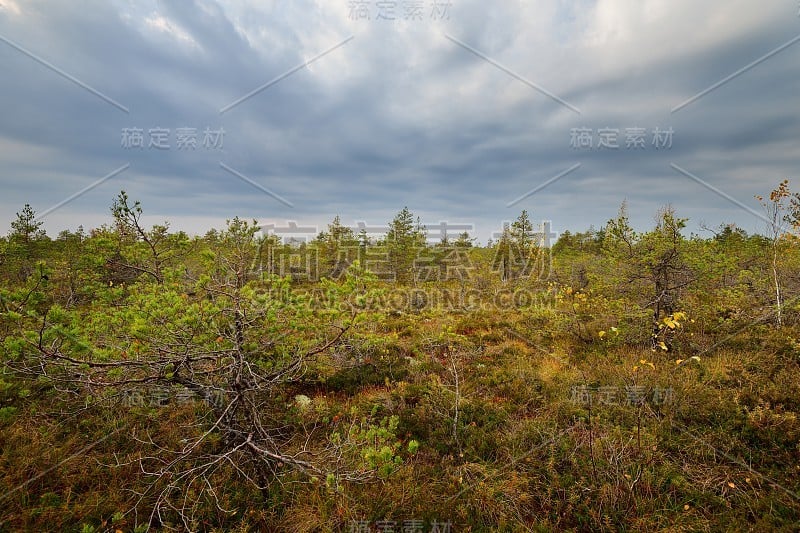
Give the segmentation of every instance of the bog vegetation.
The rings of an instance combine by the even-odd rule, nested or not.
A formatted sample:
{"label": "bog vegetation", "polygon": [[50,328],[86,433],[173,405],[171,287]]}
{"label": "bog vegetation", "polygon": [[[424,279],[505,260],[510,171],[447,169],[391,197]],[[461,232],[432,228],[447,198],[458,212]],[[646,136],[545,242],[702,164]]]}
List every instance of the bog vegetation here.
{"label": "bog vegetation", "polygon": [[630,227],[624,206],[602,229],[562,235],[552,248],[544,248],[526,211],[488,246],[477,246],[468,234],[434,243],[408,208],[400,211],[379,240],[352,231],[336,219],[310,243],[287,243],[260,232],[256,222],[236,219],[200,238],[142,223],[143,207],[120,192],[106,226],[48,237],[30,206],[19,212],[0,250],[0,531],[123,531],[437,531],[794,530],[800,522],[800,291],[800,201],[784,181],[762,203],[766,233],[750,235],[731,224],[686,236],[685,221],[669,205],[657,213],[653,227],[642,233]]}

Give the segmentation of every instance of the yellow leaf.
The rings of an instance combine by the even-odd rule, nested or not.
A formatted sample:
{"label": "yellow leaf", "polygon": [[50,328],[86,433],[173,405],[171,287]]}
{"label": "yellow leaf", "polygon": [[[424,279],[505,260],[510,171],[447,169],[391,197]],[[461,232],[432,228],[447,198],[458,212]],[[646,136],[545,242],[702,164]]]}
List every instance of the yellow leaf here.
{"label": "yellow leaf", "polygon": [[601,340],[606,334],[606,332],[604,331],[600,331],[599,330],[598,335]]}
{"label": "yellow leaf", "polygon": [[662,340],[660,343],[659,341],[659,346],[663,351],[667,351],[668,349],[668,348],[664,342]]}
{"label": "yellow leaf", "polygon": [[638,371],[640,367],[638,366],[634,366],[633,369],[634,372],[637,372]]}
{"label": "yellow leaf", "polygon": [[736,487],[734,483],[732,482],[728,482],[728,486],[731,488],[735,488]]}
{"label": "yellow leaf", "polygon": [[683,508],[686,511],[688,511],[690,508],[691,507],[687,504],[685,504]]}
{"label": "yellow leaf", "polygon": [[678,359],[675,361],[676,365],[680,365],[684,360],[682,359]]}

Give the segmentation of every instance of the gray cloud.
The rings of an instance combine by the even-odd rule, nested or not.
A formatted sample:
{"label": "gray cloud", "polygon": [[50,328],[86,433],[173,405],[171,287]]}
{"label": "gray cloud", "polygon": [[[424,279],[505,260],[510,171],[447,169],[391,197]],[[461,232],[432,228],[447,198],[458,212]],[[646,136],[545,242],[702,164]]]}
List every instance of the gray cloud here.
{"label": "gray cloud", "polygon": [[[339,213],[345,221],[386,222],[405,204],[432,225],[444,220],[475,223],[482,240],[525,207],[560,231],[601,226],[627,197],[634,223],[646,228],[660,205],[671,203],[694,223],[736,222],[753,232],[763,226],[752,215],[672,170],[674,162],[755,209],[752,195],[767,192],[783,177],[798,177],[799,79],[796,74],[800,44],[790,47],[673,114],[669,110],[800,34],[796,7],[789,2],[758,6],[741,0],[716,6],[681,1],[509,2],[499,5],[453,0],[448,20],[397,21],[375,20],[376,6],[371,2],[372,20],[350,20],[349,2],[97,2],[79,10],[69,3],[5,1],[0,9],[0,34],[124,105],[131,113],[123,112],[4,43],[0,43],[2,121],[0,125],[1,218],[9,222],[26,201],[41,212],[127,162],[131,168],[47,216],[46,225],[52,235],[64,227],[101,224],[116,193],[124,187],[158,221],[169,218],[173,225],[199,234],[235,215],[322,225]],[[170,128],[171,150],[126,150],[120,146],[122,128]],[[569,145],[572,128],[619,128],[620,150],[576,149]],[[222,149],[176,150],[175,128],[225,129]],[[351,36],[353,40],[220,115],[221,108]],[[579,115],[448,39],[447,34],[582,110]],[[220,168],[220,161],[295,204],[291,209]],[[505,205],[578,162],[582,167],[509,209]],[[644,150],[625,150],[624,129],[646,127],[648,144]],[[672,149],[656,150],[649,143],[653,127],[675,130]]]}

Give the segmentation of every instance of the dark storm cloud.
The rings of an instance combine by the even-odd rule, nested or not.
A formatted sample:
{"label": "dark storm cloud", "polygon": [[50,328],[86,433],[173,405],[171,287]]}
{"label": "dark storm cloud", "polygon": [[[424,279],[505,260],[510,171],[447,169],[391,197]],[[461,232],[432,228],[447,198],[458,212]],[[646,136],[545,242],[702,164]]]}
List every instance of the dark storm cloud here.
{"label": "dark storm cloud", "polygon": [[[627,198],[634,223],[648,227],[658,207],[669,202],[695,223],[737,222],[751,231],[762,229],[757,218],[671,168],[674,163],[754,208],[753,195],[768,192],[782,177],[797,177],[800,79],[796,75],[800,45],[790,46],[674,113],[673,108],[800,34],[800,22],[792,5],[748,6],[746,2],[698,7],[688,2],[585,2],[566,7],[560,2],[511,2],[496,6],[474,1],[453,1],[447,20],[395,21],[350,20],[348,2],[209,2],[98,3],[78,9],[69,3],[5,1],[0,9],[0,34],[127,107],[128,114],[1,42],[3,120],[0,124],[1,217],[9,221],[26,201],[41,212],[128,162],[130,168],[47,216],[48,230],[103,223],[114,195],[123,188],[142,201],[147,212],[198,234],[236,214],[275,221],[298,220],[322,226],[338,212],[346,222],[384,223],[406,204],[432,225],[442,220],[474,222],[482,240],[525,207],[537,218],[553,219],[556,230],[579,230],[604,224]],[[125,149],[120,145],[122,128],[170,128],[171,150]],[[225,129],[222,148],[176,151],[175,128]],[[569,145],[572,128],[619,129],[619,150],[579,149]],[[647,148],[626,150],[624,130],[635,126],[647,129]],[[341,46],[235,106],[226,108],[242,97],[337,45]],[[656,150],[650,143],[653,127],[675,130],[671,148]],[[508,204],[578,163],[581,167],[509,208]],[[292,203],[293,209],[219,166],[220,162]],[[555,99],[580,109],[578,114]]]}

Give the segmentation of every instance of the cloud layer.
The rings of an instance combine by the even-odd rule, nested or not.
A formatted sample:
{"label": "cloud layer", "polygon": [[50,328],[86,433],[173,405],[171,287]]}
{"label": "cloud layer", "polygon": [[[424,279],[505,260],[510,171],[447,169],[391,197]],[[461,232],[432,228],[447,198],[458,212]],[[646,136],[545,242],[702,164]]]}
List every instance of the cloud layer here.
{"label": "cloud layer", "polygon": [[[525,207],[538,219],[551,219],[556,232],[603,225],[626,198],[635,225],[648,227],[658,207],[670,202],[696,226],[735,222],[751,231],[761,231],[764,224],[750,213],[670,166],[677,165],[738,201],[757,209],[753,195],[766,193],[782,179],[799,177],[800,19],[794,2],[699,4],[687,0],[511,1],[495,4],[468,0],[395,2],[332,0],[287,2],[191,1],[63,3],[0,0],[0,101],[4,107],[0,124],[0,217],[7,225],[25,202],[41,213],[128,163],[130,167],[46,215],[47,231],[106,223],[111,201],[121,188],[140,201],[154,222],[169,218],[174,227],[200,234],[236,215],[272,222],[322,226],[338,213],[345,222],[385,223],[405,204],[431,226],[442,221],[473,223],[481,241]],[[123,128],[143,129],[144,148],[124,148],[121,141]],[[149,147],[148,129],[169,129],[169,150]],[[177,128],[196,128],[196,149],[177,149]],[[578,163],[581,167],[511,206],[507,205]],[[653,129],[672,131],[670,145],[653,146]],[[225,132],[220,144],[203,146],[205,130]],[[579,146],[575,134],[591,130],[592,147]],[[603,130],[612,146],[615,131],[618,148],[598,147]]]}

